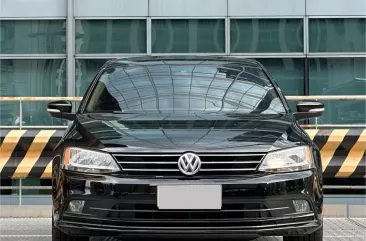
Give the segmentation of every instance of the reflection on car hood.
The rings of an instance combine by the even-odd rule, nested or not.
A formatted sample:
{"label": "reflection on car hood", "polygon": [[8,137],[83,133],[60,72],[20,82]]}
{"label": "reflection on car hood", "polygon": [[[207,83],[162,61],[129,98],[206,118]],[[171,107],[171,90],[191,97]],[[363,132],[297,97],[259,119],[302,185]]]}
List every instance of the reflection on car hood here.
{"label": "reflection on car hood", "polygon": [[295,124],[292,114],[263,115],[207,114],[183,114],[176,113],[172,114],[80,114],[66,139],[72,139],[79,146],[87,146],[113,152],[182,152],[186,151],[229,152],[262,152],[299,145],[303,135],[302,130]]}

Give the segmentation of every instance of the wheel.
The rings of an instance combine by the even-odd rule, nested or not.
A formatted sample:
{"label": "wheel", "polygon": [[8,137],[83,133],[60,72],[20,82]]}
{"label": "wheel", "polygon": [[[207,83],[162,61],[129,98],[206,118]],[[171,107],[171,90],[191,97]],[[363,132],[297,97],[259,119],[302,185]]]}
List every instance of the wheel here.
{"label": "wheel", "polygon": [[87,237],[76,237],[67,235],[60,230],[52,224],[52,241],[89,241],[89,238]]}
{"label": "wheel", "polygon": [[283,241],[323,241],[323,226],[321,226],[318,230],[311,234],[302,236],[291,236],[283,237]]}

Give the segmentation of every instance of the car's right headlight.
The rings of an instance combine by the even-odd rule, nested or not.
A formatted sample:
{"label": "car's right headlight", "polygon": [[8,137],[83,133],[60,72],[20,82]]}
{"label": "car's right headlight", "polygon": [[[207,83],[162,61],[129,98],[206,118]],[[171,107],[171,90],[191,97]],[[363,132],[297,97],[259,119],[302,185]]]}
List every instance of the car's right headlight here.
{"label": "car's right headlight", "polygon": [[67,147],[65,151],[64,156],[64,169],[82,172],[95,173],[108,173],[120,171],[120,169],[113,157],[109,154],[97,151],[93,151],[80,148]]}
{"label": "car's right headlight", "polygon": [[309,146],[301,146],[299,147],[292,148],[276,151],[271,152],[266,155],[259,168],[259,171],[272,172],[291,172],[296,171],[307,170],[313,168],[314,166],[312,155]]}

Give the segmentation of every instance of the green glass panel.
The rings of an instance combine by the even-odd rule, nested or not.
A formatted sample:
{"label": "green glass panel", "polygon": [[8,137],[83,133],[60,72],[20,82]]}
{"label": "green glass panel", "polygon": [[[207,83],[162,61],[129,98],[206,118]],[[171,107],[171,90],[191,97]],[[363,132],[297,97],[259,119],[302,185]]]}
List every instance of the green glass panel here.
{"label": "green glass panel", "polygon": [[186,20],[177,19],[173,20],[152,20],[152,52],[155,53],[225,53],[225,19],[184,19]]}
{"label": "green glass panel", "polygon": [[339,19],[333,18],[331,19],[309,19],[309,46],[310,52],[366,52],[366,18],[359,19],[355,18]]}
{"label": "green glass panel", "polygon": [[146,19],[139,20],[76,20],[76,44],[76,53],[146,53]]}
{"label": "green glass panel", "polygon": [[76,62],[75,70],[76,68],[76,73],[75,77],[76,83],[75,87],[76,87],[75,91],[76,95],[81,97],[84,95],[90,84],[98,72],[101,67],[109,60],[106,59],[76,59],[75,64]]}
{"label": "green glass panel", "polygon": [[[285,96],[290,95],[305,95],[304,88],[304,59],[290,58],[276,59],[278,58],[268,58],[266,59],[257,59],[269,72],[278,84],[282,92]],[[291,109],[294,113],[296,110],[296,105],[297,101],[288,101]]]}
{"label": "green glass panel", "polygon": [[[21,182],[22,190],[22,195],[51,195],[51,189],[42,189],[42,187],[52,187],[52,183],[51,179],[28,178],[26,178],[26,179],[22,179],[22,184]],[[20,180],[18,179],[2,178],[0,180],[0,185],[5,188],[6,187],[15,187],[19,188],[20,186]],[[0,194],[3,195],[15,195],[13,196],[19,195],[19,189],[2,189],[4,190],[0,190]],[[17,205],[19,201],[16,197],[16,199],[10,201],[14,202],[10,204],[16,205]],[[40,189],[33,189],[33,187],[41,187]],[[30,187],[31,185],[32,189],[27,189],[27,187]],[[9,204],[9,199],[6,205]]]}
{"label": "green glass panel", "polygon": [[[0,126],[19,126],[19,116],[20,118],[19,109],[20,111],[19,105],[20,107],[19,102],[0,102]],[[1,85],[1,80],[0,83]]]}
{"label": "green glass panel", "polygon": [[63,54],[66,50],[66,40],[65,20],[0,20],[0,53],[3,54]]}
{"label": "green glass panel", "polygon": [[51,189],[36,189],[34,190],[26,189],[27,186],[33,186],[48,187],[52,186],[52,182],[51,179],[45,179],[31,178],[27,178],[22,180],[22,186],[23,186],[25,190],[22,190],[22,195],[48,195],[52,194]]}
{"label": "green glass panel", "polygon": [[[309,59],[310,69],[309,78],[310,84],[310,95],[366,95],[366,58],[320,58],[318,59]],[[325,107],[325,112],[318,122],[320,124],[365,124],[365,120],[366,104],[365,100],[354,100],[348,101],[333,100],[329,101],[324,101]]]}
{"label": "green glass panel", "polygon": [[[48,60],[6,60],[0,60],[0,96],[25,96],[46,97],[65,96],[66,92],[66,74],[65,67],[66,63],[64,59]],[[61,122],[49,116],[46,110],[46,102],[28,102],[24,101],[22,104],[23,121],[23,125],[59,125]],[[19,102],[0,102],[0,124],[12,125],[19,125],[20,120],[19,119],[20,111]]]}
{"label": "green glass panel", "polygon": [[[22,119],[22,127],[29,126],[67,126],[67,121],[59,119],[52,118],[47,112],[47,103],[49,103],[45,101],[39,102],[41,101],[32,102],[22,101],[22,111],[20,111],[20,107],[19,102],[1,102],[0,107],[0,126],[19,126]],[[22,113],[22,116],[19,114]]]}
{"label": "green glass panel", "polygon": [[[0,186],[5,187],[3,188],[7,187],[11,188],[12,187],[19,187],[19,179],[14,179],[6,178],[2,177],[1,179],[0,177]],[[5,196],[6,195],[17,195],[19,194],[19,190],[17,189],[2,189],[1,191],[0,189],[0,194],[1,194],[0,198]],[[3,203],[2,205],[4,205]]]}
{"label": "green glass panel", "polygon": [[303,19],[231,19],[230,32],[231,53],[272,53],[303,52]]}

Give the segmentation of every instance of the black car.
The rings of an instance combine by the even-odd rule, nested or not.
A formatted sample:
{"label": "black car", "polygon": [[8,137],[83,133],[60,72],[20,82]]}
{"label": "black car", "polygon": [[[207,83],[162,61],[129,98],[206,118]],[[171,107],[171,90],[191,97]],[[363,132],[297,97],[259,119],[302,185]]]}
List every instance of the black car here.
{"label": "black car", "polygon": [[323,202],[322,173],[320,153],[305,131],[299,125],[298,120],[321,116],[325,105],[316,101],[302,101],[297,104],[298,112],[293,113],[277,84],[263,66],[256,61],[241,58],[172,56],[161,57],[126,58],[107,62],[96,75],[85,95],[76,113],[72,113],[72,103],[67,101],[58,101],[47,104],[51,116],[72,121],[54,152],[52,169],[53,201],[53,241],[87,240],[91,236],[105,236],[121,238],[255,238],[259,236],[284,236],[284,241],[296,240],[319,241],[323,239],[322,210]]}

